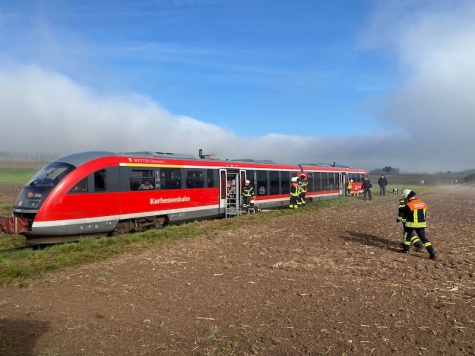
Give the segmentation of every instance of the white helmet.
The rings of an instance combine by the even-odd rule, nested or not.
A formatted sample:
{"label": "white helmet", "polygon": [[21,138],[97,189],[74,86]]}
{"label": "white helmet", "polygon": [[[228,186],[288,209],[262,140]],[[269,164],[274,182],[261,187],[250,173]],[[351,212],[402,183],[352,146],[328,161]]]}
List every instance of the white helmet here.
{"label": "white helmet", "polygon": [[291,180],[291,182],[297,182],[298,181],[297,177],[292,177]]}
{"label": "white helmet", "polygon": [[404,198],[407,198],[408,196],[411,192],[411,191],[410,189],[406,189],[404,190],[403,190],[402,194]]}
{"label": "white helmet", "polygon": [[246,185],[247,184],[250,184],[250,181],[249,180],[245,180]]}

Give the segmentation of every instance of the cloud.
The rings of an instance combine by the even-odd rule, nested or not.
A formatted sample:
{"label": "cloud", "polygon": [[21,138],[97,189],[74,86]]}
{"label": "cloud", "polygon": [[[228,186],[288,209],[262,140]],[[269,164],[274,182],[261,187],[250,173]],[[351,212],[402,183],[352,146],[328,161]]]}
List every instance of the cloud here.
{"label": "cloud", "polygon": [[475,108],[473,97],[475,89],[475,47],[475,3],[468,1],[457,1],[450,3],[434,0],[415,1],[381,2],[381,6],[374,14],[371,27],[361,40],[363,48],[374,50],[383,50],[395,56],[399,67],[399,75],[405,78],[404,85],[397,91],[378,98],[379,103],[370,105],[375,109],[377,119],[400,129],[404,140],[393,155],[404,156],[406,163],[400,166],[415,165],[427,170],[453,170],[469,168],[473,165],[470,152],[475,149],[475,121],[473,115]]}
{"label": "cloud", "polygon": [[[118,152],[148,150],[196,154],[201,147],[206,154],[213,153],[223,159],[247,158],[268,159],[283,163],[329,163],[333,162],[370,169],[389,165],[407,170],[438,169],[449,162],[424,157],[423,162],[415,167],[409,160],[419,156],[414,155],[417,144],[411,141],[412,132],[402,137],[394,133],[369,133],[356,137],[304,137],[270,133],[263,136],[239,137],[231,130],[184,116],[174,115],[149,98],[139,94],[104,95],[84,86],[79,85],[63,74],[34,66],[17,66],[0,72],[0,103],[3,126],[0,132],[0,150],[9,151],[44,152],[64,154],[88,150],[108,150]],[[407,155],[399,156],[400,151]]]}
{"label": "cloud", "polygon": [[144,96],[136,94],[112,95],[103,95],[90,88],[79,85],[63,74],[35,66],[16,66],[0,72],[0,103],[3,127],[0,133],[0,150],[9,151],[44,152],[64,154],[87,150],[109,150],[118,152],[148,150],[197,154],[200,147],[207,153],[213,153],[224,159],[246,158],[269,159],[283,163],[316,162],[331,162],[335,160],[341,163],[350,163],[352,157],[348,154],[348,148],[360,145],[368,146],[364,139],[348,139],[299,137],[271,133],[261,137],[239,137],[230,130],[185,116],[173,115],[155,102]]}
{"label": "cloud", "polygon": [[[385,127],[385,131],[369,132],[359,122],[335,119],[335,125],[353,125],[360,129],[361,134],[347,137],[305,137],[272,133],[272,127],[267,135],[241,137],[230,129],[188,116],[175,115],[158,102],[139,93],[100,91],[95,87],[87,87],[80,83],[53,61],[30,60],[38,65],[20,65],[9,59],[9,64],[0,64],[0,151],[37,151],[64,154],[87,150],[133,151],[150,150],[197,154],[199,149],[225,159],[244,158],[268,159],[283,163],[317,162],[338,163],[370,169],[390,166],[413,172],[431,172],[475,168],[472,157],[475,146],[474,94],[475,87],[475,53],[475,2],[459,0],[449,3],[439,0],[399,1],[381,1],[373,13],[368,27],[359,39],[360,49],[377,54],[383,52],[394,60],[399,87],[392,92],[370,97],[360,107]],[[373,89],[367,95],[376,92],[373,84],[363,84],[360,89]],[[289,121],[289,132],[300,122],[296,121]],[[80,68],[84,61],[78,59],[76,67]],[[83,72],[73,71],[79,79]],[[91,45],[82,44],[86,51]],[[67,62],[58,57],[58,62]]]}

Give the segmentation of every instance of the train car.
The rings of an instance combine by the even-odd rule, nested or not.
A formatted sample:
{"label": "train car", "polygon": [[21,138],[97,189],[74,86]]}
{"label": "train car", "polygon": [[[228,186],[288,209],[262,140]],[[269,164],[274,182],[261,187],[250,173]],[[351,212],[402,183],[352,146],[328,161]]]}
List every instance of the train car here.
{"label": "train car", "polygon": [[81,236],[108,236],[162,227],[171,224],[201,219],[223,218],[243,213],[240,197],[245,180],[249,180],[256,196],[255,205],[262,209],[288,207],[291,179],[304,174],[308,182],[307,201],[338,198],[346,194],[346,180],[362,181],[367,172],[362,169],[331,165],[308,164],[286,165],[249,159],[229,160],[205,159],[200,150],[199,156],[150,151],[142,152],[115,153],[104,151],[91,151],[67,155],[49,163],[39,171],[27,182],[14,203],[12,216],[0,219],[0,229],[7,233],[22,233],[30,244],[65,242],[78,240]]}

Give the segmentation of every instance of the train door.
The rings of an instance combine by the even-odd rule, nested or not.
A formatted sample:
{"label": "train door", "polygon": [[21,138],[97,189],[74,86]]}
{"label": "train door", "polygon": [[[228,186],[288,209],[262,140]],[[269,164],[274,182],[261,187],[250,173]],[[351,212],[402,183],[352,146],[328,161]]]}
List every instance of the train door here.
{"label": "train door", "polygon": [[340,185],[340,196],[344,197],[348,196],[347,187],[346,189],[348,182],[349,178],[347,173],[345,172],[340,172],[339,177]]}
{"label": "train door", "polygon": [[220,202],[219,204],[220,208],[220,212],[222,208],[226,208],[227,204],[228,189],[227,184],[227,173],[226,169],[219,169],[220,191],[220,196],[219,198]]}
{"label": "train door", "polygon": [[235,208],[236,210],[240,210],[240,203],[239,182],[239,177],[237,172],[229,172],[229,170],[227,176],[228,192],[229,190],[228,197],[228,207]]}
{"label": "train door", "polygon": [[241,207],[240,198],[241,194],[240,181],[239,171],[235,170],[226,170],[222,169],[220,174],[222,175],[225,174],[224,186],[226,190],[226,199],[220,203],[225,205],[226,217],[234,215],[241,215]]}
{"label": "train door", "polygon": [[[242,193],[242,190],[245,185],[245,180],[250,178],[246,177],[246,170],[240,170],[239,172],[240,176],[239,183],[239,188],[238,193],[239,191],[239,197],[241,197]],[[242,199],[238,199],[240,200]]]}

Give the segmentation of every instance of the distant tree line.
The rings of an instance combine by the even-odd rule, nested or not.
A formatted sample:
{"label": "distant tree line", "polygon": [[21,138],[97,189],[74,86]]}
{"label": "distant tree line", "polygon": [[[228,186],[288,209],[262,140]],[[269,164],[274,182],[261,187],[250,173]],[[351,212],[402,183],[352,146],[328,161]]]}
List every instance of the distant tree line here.
{"label": "distant tree line", "polygon": [[386,166],[383,168],[370,170],[370,174],[400,174],[400,172],[399,168],[394,168],[390,166]]}

